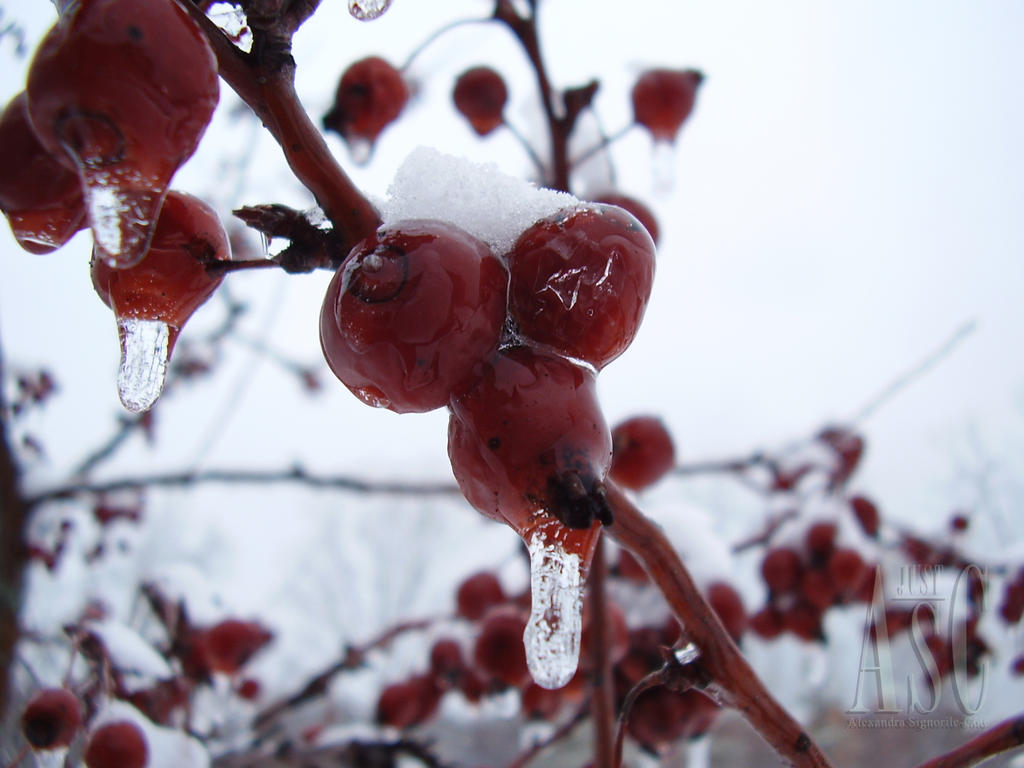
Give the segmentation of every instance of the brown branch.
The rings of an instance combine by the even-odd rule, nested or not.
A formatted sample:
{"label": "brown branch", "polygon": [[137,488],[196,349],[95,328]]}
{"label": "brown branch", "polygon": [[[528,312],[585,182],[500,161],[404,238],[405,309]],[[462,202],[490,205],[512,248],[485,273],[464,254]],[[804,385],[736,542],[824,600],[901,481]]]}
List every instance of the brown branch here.
{"label": "brown branch", "polygon": [[832,765],[801,726],[774,698],[761,682],[728,634],[718,617],[697,588],[675,550],[658,527],[644,516],[614,484],[607,483],[607,495],[614,512],[614,522],[606,531],[638,559],[661,590],[674,614],[700,652],[700,663],[712,678],[712,683],[704,690],[721,704],[737,709],[787,764],[799,768],[825,768]]}
{"label": "brown branch", "polygon": [[615,710],[613,696],[613,683],[609,644],[609,627],[607,611],[606,578],[608,570],[603,535],[598,540],[593,557],[588,579],[590,606],[590,630],[592,677],[590,682],[591,694],[591,711],[594,724],[594,755],[593,768],[613,768]]}
{"label": "brown branch", "polygon": [[241,484],[264,485],[290,483],[320,489],[343,490],[358,493],[372,493],[423,496],[456,496],[459,492],[457,485],[446,483],[410,483],[395,481],[376,481],[345,475],[322,476],[309,474],[299,466],[288,470],[274,470],[227,469],[144,475],[97,482],[75,483],[50,489],[28,497],[24,502],[28,509],[44,503],[86,495],[97,495],[125,490],[161,487],[189,487],[202,484]]}
{"label": "brown branch", "polygon": [[7,431],[7,409],[2,395],[4,379],[4,365],[0,356],[0,721],[5,716],[7,707],[8,677],[19,635],[18,616],[21,601],[23,572],[27,559],[27,549],[23,543],[29,508],[22,495],[20,487],[20,473]]}
{"label": "brown branch", "polygon": [[1024,744],[1024,713],[1009,719],[985,731],[964,744],[945,754],[922,763],[918,768],[965,768],[976,765],[990,757],[1015,748]]}
{"label": "brown branch", "polygon": [[[237,48],[200,9],[187,0],[176,0],[190,15],[206,35],[217,58],[220,75],[236,93],[259,117],[280,146],[293,173],[310,191],[333,224],[343,252],[347,252],[358,241],[371,234],[381,223],[378,213],[342,169],[331,153],[322,135],[300,103],[294,88],[294,62],[285,42],[277,41],[278,47],[268,46],[259,53],[247,54]],[[296,26],[306,17],[299,13],[300,19],[287,18],[288,25]],[[302,12],[308,16],[315,4]]]}

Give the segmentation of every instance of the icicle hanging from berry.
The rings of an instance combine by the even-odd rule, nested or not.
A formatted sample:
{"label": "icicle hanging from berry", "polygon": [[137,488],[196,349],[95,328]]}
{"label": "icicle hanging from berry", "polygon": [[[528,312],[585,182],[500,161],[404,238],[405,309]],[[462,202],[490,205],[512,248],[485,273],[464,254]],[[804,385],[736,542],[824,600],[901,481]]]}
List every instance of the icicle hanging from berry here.
{"label": "icicle hanging from berry", "polygon": [[409,91],[400,71],[384,59],[376,56],[370,56],[351,64],[342,75],[337,88],[334,104],[322,119],[323,129],[339,133],[347,144],[355,162],[362,164],[369,160],[376,140],[384,128],[399,117],[409,97]]}
{"label": "icicle hanging from berry", "polygon": [[202,201],[184,193],[172,191],[166,195],[149,249],[142,261],[129,268],[113,269],[96,252],[91,263],[93,284],[101,299],[114,311],[121,343],[121,360],[118,376],[119,394],[124,407],[133,412],[149,410],[163,390],[169,359],[181,328],[197,308],[214,292],[223,277],[207,268],[214,262],[230,258],[228,239],[216,213]]}
{"label": "icicle hanging from berry", "polygon": [[10,101],[0,116],[0,165],[4,170],[0,180],[0,208],[6,216],[16,239],[22,248],[33,253],[46,253],[62,246],[78,231],[85,226],[85,210],[78,175],[63,165],[42,146],[29,120],[25,93],[21,92]]}
{"label": "icicle hanging from berry", "polygon": [[562,355],[585,361],[599,370],[621,354],[632,341],[639,328],[651,292],[655,266],[655,246],[645,227],[623,208],[590,204],[568,209],[534,224],[521,235],[508,257],[510,274],[509,311],[523,336]]}
{"label": "icicle hanging from berry", "polygon": [[28,109],[42,144],[55,156],[63,157],[79,174],[98,255],[112,267],[138,264],[147,250],[167,187],[178,167],[193,154],[217,104],[219,92],[216,60],[204,35],[174,0],[84,0],[69,5],[38,47],[28,74]]}
{"label": "icicle hanging from berry", "polygon": [[580,640],[583,584],[602,524],[612,520],[602,486],[610,463],[611,439],[596,399],[594,372],[564,359],[526,346],[505,350],[481,368],[475,384],[450,403],[449,452],[455,477],[468,501],[484,515],[509,524],[523,539],[530,550],[532,609],[524,638],[530,671],[537,683],[550,689],[566,685],[577,667]]}
{"label": "icicle hanging from berry", "polygon": [[503,110],[508,98],[507,88],[501,75],[489,67],[482,66],[472,68],[462,73],[456,81],[453,92],[453,100],[457,109],[467,120],[475,132],[480,136],[486,136],[504,123]]}
{"label": "icicle hanging from berry", "polygon": [[348,7],[352,17],[361,21],[369,21],[377,19],[387,11],[391,3],[391,0],[349,0]]}
{"label": "icicle hanging from berry", "polygon": [[483,242],[452,225],[440,221],[414,220],[387,226],[355,246],[334,277],[325,296],[320,323],[321,344],[327,362],[341,381],[364,402],[401,413],[428,411],[445,405],[453,394],[468,384],[475,366],[497,348],[504,325],[508,278],[506,269]]}

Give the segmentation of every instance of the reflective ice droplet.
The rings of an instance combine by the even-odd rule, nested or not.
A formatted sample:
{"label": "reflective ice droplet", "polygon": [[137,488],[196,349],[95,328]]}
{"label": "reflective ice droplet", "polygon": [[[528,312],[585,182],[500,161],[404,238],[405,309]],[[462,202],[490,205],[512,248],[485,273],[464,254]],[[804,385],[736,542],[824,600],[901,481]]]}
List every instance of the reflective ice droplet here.
{"label": "reflective ice droplet", "polygon": [[528,544],[531,566],[531,615],[524,634],[524,641],[529,670],[535,682],[543,688],[554,689],[563,687],[571,680],[577,669],[582,631],[583,585],[583,564],[579,555],[567,552],[560,540],[548,537],[543,530],[534,533]]}
{"label": "reflective ice droplet", "polygon": [[362,21],[368,21],[376,19],[384,13],[390,6],[392,0],[349,0],[349,10],[351,15],[355,18]]}
{"label": "reflective ice droplet", "polygon": [[164,195],[163,191],[146,188],[131,188],[121,186],[95,174],[86,172],[86,206],[97,252],[109,266],[116,268],[123,268],[136,265],[143,258],[148,250]]}
{"label": "reflective ice droplet", "polygon": [[674,143],[663,139],[659,139],[654,142],[652,152],[652,172],[654,189],[657,194],[664,195],[670,193],[675,184],[675,170],[676,156]]}
{"label": "reflective ice droplet", "polygon": [[361,166],[367,164],[372,156],[373,146],[373,141],[365,137],[355,136],[348,136],[346,141],[352,161],[356,164]]}
{"label": "reflective ice droplet", "polygon": [[142,412],[151,408],[164,389],[172,338],[172,330],[167,323],[157,320],[144,320],[132,318],[124,318],[117,321],[121,343],[121,359],[117,382],[120,399],[125,408],[132,412]]}
{"label": "reflective ice droplet", "polygon": [[65,747],[48,750],[39,750],[34,752],[35,764],[38,768],[63,768],[69,750]]}

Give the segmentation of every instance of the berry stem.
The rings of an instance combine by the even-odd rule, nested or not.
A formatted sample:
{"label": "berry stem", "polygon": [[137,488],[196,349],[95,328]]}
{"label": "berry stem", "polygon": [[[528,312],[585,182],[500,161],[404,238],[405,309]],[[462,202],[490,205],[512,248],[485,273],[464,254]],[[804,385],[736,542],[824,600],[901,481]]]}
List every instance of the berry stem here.
{"label": "berry stem", "polygon": [[728,634],[718,617],[697,588],[675,550],[658,527],[641,513],[613,482],[606,483],[607,496],[614,513],[614,523],[606,529],[615,540],[637,557],[664,595],[671,609],[684,628],[687,635],[700,649],[700,661],[713,679],[708,692],[715,694],[720,703],[737,709],[787,764],[799,768],[827,768],[832,765],[803,729],[775,699],[765,687]]}
{"label": "berry stem", "polygon": [[965,768],[976,765],[990,757],[1012,749],[1024,744],[1024,713],[1008,719],[985,731],[962,745],[939,757],[934,758],[919,765],[918,768]]}
{"label": "berry stem", "polygon": [[591,564],[588,583],[590,605],[592,678],[590,682],[591,692],[591,713],[594,723],[594,768],[613,768],[615,729],[615,718],[612,671],[609,650],[608,623],[605,585],[608,568],[605,553],[604,536],[598,538]]}
{"label": "berry stem", "polygon": [[334,226],[344,252],[357,242],[372,233],[381,223],[378,213],[335,160],[322,135],[300,103],[294,88],[294,61],[288,51],[280,46],[254,47],[254,52],[265,49],[265,55],[247,54],[237,48],[201,10],[187,0],[176,0],[190,15],[206,35],[218,60],[220,75],[246,104],[251,107],[280,146],[293,173],[312,193]]}

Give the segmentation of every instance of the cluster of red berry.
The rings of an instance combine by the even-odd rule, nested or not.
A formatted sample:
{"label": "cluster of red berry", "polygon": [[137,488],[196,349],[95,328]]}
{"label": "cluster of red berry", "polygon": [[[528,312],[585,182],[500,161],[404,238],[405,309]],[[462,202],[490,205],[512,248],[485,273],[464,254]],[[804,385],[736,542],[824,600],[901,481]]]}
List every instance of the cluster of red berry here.
{"label": "cluster of red berry", "polygon": [[860,553],[853,548],[836,545],[837,526],[830,522],[818,522],[808,527],[801,546],[782,546],[769,549],[761,564],[761,574],[769,590],[768,603],[751,618],[751,627],[760,637],[773,638],[786,631],[808,641],[823,640],[822,616],[830,607],[854,602],[867,603],[872,599],[874,569],[866,563]]}
{"label": "cluster of red berry", "polygon": [[[21,723],[22,732],[31,748],[37,752],[51,752],[69,747],[77,736],[83,725],[82,704],[77,696],[66,688],[48,688],[35,692],[22,712]],[[140,726],[126,719],[100,723],[88,733],[83,753],[86,768],[144,768],[149,759],[149,747]]]}
{"label": "cluster of red berry", "polygon": [[527,228],[508,254],[495,255],[484,242],[446,222],[415,219],[387,226],[355,247],[329,285],[321,316],[321,340],[326,359],[338,378],[364,402],[399,412],[419,412],[450,406],[449,451],[455,476],[470,503],[488,517],[506,522],[526,538],[539,526],[556,518],[576,535],[581,551],[593,544],[593,536],[578,536],[610,516],[601,490],[611,459],[611,440],[595,396],[595,373],[624,351],[636,333],[650,293],[654,269],[654,244],[644,227],[624,209],[592,203],[566,209]]}
{"label": "cluster of red berry", "polygon": [[91,227],[94,241],[93,282],[100,297],[115,313],[123,351],[118,390],[127,409],[147,410],[161,392],[168,359],[182,324],[219,284],[220,276],[206,269],[212,262],[229,258],[228,239],[214,211],[195,198],[167,190],[176,170],[193,154],[218,102],[217,65],[208,42],[187,14],[172,0],[85,0],[67,5],[37,49],[29,70],[26,90],[9,102],[0,118],[0,154],[5,170],[0,183],[0,204],[20,244],[38,254],[60,247],[85,225]]}

